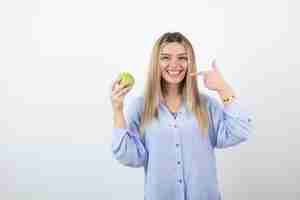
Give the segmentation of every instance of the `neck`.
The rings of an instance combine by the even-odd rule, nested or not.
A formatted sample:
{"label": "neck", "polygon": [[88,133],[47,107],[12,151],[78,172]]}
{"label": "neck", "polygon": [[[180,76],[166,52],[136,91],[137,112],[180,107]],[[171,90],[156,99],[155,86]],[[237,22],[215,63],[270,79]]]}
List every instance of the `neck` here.
{"label": "neck", "polygon": [[178,85],[173,85],[171,84],[167,86],[167,92],[166,96],[171,98],[175,98],[180,96],[179,87]]}
{"label": "neck", "polygon": [[167,92],[164,97],[164,102],[167,107],[168,107],[169,111],[173,112],[177,112],[180,108],[180,107],[182,100],[182,96],[179,91],[179,88],[177,87],[168,87]]}

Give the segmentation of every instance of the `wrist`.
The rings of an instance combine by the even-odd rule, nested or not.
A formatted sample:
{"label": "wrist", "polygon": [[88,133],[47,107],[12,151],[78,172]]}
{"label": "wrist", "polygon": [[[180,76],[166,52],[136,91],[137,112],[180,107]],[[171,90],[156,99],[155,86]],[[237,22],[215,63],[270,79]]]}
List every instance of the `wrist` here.
{"label": "wrist", "polygon": [[114,115],[118,115],[123,113],[123,108],[114,108],[113,111]]}
{"label": "wrist", "polygon": [[219,95],[222,100],[223,103],[228,103],[230,102],[236,97],[234,92],[232,88],[228,85],[224,85],[224,87],[223,87],[218,90],[217,91]]}

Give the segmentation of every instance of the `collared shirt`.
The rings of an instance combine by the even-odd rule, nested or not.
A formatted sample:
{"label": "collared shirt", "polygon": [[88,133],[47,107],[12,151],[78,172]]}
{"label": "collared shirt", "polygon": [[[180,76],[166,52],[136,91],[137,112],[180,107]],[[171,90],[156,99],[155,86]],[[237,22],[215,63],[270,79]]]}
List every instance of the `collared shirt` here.
{"label": "collared shirt", "polygon": [[138,97],[133,100],[126,109],[125,116],[127,123],[127,128],[113,128],[112,152],[115,159],[125,166],[136,167],[143,167],[145,172],[144,197],[145,200],[220,200],[222,196],[218,185],[215,154],[215,148],[224,148],[236,145],[246,140],[252,132],[252,123],[250,115],[242,110],[238,98],[225,107],[212,97],[206,95],[209,120],[208,136],[203,135],[195,116],[189,111],[185,102],[183,101],[175,119],[167,107],[167,106],[161,103],[158,109],[159,115],[159,119],[154,119],[152,123],[146,127],[143,138],[138,131],[144,104],[144,97]]}
{"label": "collared shirt", "polygon": [[174,119],[176,119],[178,113],[176,112],[171,112],[172,116],[173,114]]}

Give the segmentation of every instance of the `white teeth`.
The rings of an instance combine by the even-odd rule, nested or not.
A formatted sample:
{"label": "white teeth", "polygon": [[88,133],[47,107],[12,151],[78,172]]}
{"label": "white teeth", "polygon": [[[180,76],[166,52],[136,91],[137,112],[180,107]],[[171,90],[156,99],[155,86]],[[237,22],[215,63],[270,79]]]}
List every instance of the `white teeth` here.
{"label": "white teeth", "polygon": [[169,71],[167,72],[171,75],[176,75],[180,74],[180,71]]}

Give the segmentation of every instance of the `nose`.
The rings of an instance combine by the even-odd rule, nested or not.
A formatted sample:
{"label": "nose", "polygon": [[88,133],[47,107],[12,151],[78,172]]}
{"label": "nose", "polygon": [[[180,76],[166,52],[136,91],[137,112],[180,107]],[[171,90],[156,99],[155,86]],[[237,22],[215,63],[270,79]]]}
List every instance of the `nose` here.
{"label": "nose", "polygon": [[170,60],[169,65],[171,67],[175,67],[179,66],[179,60],[176,58],[174,58]]}

